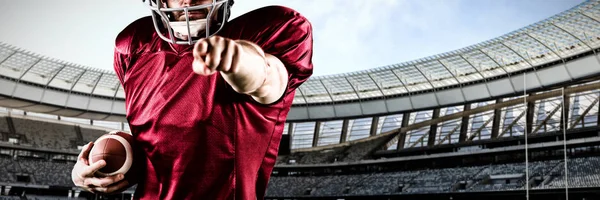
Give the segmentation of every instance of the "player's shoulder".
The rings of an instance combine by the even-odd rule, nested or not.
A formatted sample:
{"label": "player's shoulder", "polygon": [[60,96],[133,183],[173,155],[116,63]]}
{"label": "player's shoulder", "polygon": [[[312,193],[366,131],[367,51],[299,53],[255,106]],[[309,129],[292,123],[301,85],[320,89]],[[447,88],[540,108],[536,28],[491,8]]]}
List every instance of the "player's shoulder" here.
{"label": "player's shoulder", "polygon": [[140,45],[150,41],[154,33],[155,33],[153,21],[151,16],[145,16],[134,21],[124,28],[117,36],[115,40],[115,50],[123,54],[127,54],[134,53]]}
{"label": "player's shoulder", "polygon": [[249,18],[259,19],[263,20],[272,21],[288,22],[291,20],[300,22],[310,24],[307,18],[298,11],[288,7],[277,5],[270,5],[272,6],[267,6],[256,9],[247,13]]}
{"label": "player's shoulder", "polygon": [[269,5],[271,6],[266,6],[256,9],[253,11],[251,11],[251,13],[255,12],[258,14],[266,14],[264,13],[274,14],[280,16],[294,17],[295,16],[301,16],[301,14],[297,11],[291,8],[285,6],[275,5]]}

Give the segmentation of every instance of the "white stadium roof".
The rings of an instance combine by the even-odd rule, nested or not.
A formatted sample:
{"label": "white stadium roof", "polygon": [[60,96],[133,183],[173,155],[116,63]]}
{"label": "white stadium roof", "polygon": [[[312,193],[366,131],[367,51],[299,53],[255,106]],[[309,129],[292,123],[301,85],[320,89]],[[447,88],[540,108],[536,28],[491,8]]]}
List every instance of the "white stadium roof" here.
{"label": "white stadium roof", "polygon": [[[494,39],[457,50],[416,60],[358,72],[312,77],[297,90],[293,108],[288,118],[292,121],[304,121],[378,115],[453,105],[504,96],[522,91],[523,87],[523,75],[534,77],[527,81],[527,89],[535,89],[565,81],[597,75],[600,71],[598,64],[566,65],[567,61],[578,56],[595,52],[600,46],[600,0],[594,0],[585,2],[565,12]],[[38,112],[97,119],[124,121],[124,90],[113,72],[63,62],[32,53],[22,49],[4,44],[0,45],[0,95],[11,101],[1,101],[0,106],[17,107],[27,106]],[[552,74],[551,79],[545,80],[542,74]]]}

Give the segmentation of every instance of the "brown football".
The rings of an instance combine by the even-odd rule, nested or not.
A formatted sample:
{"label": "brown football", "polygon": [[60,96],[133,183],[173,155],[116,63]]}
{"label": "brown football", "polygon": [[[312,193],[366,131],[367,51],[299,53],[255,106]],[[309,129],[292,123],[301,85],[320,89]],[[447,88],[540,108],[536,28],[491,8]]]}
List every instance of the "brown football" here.
{"label": "brown football", "polygon": [[104,160],[107,164],[102,168],[95,173],[99,176],[111,176],[117,174],[126,174],[131,168],[133,160],[133,152],[132,145],[133,137],[128,133],[117,131],[113,131],[100,137],[95,141],[88,158],[90,163],[94,163],[100,160]]}

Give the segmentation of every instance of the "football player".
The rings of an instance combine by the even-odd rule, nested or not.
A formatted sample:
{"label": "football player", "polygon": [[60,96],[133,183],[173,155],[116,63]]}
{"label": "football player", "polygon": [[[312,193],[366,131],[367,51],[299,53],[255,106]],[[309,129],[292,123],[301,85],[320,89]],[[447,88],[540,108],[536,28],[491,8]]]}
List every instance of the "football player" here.
{"label": "football player", "polygon": [[136,157],[132,169],[137,175],[117,175],[110,177],[94,177],[94,172],[105,165],[104,161],[89,163],[86,158],[93,143],[84,147],[72,171],[72,178],[75,185],[94,193],[108,194],[122,191],[137,183],[134,199],[263,199],[270,176],[275,163],[283,129],[296,89],[311,76],[313,70],[312,59],[312,27],[307,19],[292,9],[280,6],[268,6],[252,11],[228,21],[233,0],[144,0],[152,14],[131,23],[117,36],[114,54],[114,69],[125,91],[126,116],[135,139]]}

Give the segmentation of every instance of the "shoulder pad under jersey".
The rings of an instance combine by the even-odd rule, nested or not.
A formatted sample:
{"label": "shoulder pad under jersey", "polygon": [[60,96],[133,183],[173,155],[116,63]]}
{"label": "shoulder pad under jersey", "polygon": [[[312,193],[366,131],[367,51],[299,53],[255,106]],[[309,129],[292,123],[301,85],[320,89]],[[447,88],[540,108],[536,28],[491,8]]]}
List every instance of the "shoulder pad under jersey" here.
{"label": "shoulder pad under jersey", "polygon": [[147,16],[136,20],[130,24],[121,31],[116,38],[115,43],[115,50],[122,54],[134,54],[143,50],[138,48],[151,41],[152,37],[155,33],[154,25],[151,16]]}

